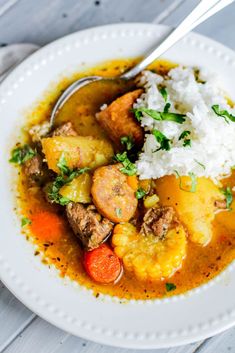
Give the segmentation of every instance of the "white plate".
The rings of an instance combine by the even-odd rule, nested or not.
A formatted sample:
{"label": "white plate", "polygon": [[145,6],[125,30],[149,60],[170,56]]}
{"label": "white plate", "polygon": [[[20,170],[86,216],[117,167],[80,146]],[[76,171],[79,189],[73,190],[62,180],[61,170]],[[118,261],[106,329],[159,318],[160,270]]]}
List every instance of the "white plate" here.
{"label": "white plate", "polygon": [[[158,348],[184,344],[208,337],[232,326],[235,322],[235,273],[233,264],[213,281],[186,294],[162,300],[125,302],[106,296],[94,297],[91,292],[58,277],[54,271],[41,264],[38,258],[34,256],[32,247],[20,233],[20,222],[14,214],[14,196],[12,192],[12,166],[8,164],[9,150],[14,142],[13,136],[23,121],[25,110],[41,97],[44,91],[50,87],[50,83],[59,81],[61,76],[80,70],[84,62],[89,66],[108,59],[139,56],[151,47],[168,30],[166,27],[146,24],[122,24],[95,28],[72,34],[49,45],[40,50],[15,69],[0,87],[0,114],[1,118],[0,141],[0,163],[1,167],[0,180],[0,199],[1,225],[0,248],[0,276],[5,285],[27,306],[39,315],[53,324],[75,335],[98,342],[118,346],[136,348]],[[235,56],[233,52],[221,45],[202,36],[191,34],[163,56],[176,62],[188,65],[204,66],[221,75],[222,80],[221,84],[235,100],[234,84],[235,80]]]}

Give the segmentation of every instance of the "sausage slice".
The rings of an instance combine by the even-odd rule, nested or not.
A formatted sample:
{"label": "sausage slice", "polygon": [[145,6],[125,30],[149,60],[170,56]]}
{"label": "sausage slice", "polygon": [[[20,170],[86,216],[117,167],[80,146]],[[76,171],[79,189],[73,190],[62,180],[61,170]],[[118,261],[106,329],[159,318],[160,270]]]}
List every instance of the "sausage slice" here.
{"label": "sausage slice", "polygon": [[94,173],[92,186],[91,191],[94,203],[101,214],[105,217],[114,222],[126,222],[130,220],[133,216],[136,210],[137,206],[137,200],[135,196],[134,190],[128,185],[127,180],[127,176],[119,170],[121,166],[119,163],[115,165],[111,165],[98,168]]}

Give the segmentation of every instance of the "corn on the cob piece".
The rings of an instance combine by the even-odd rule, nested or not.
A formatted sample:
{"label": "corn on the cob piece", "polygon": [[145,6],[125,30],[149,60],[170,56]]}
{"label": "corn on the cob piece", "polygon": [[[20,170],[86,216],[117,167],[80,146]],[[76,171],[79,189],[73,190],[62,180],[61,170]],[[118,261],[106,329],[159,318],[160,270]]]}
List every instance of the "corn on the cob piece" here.
{"label": "corn on the cob piece", "polygon": [[187,247],[187,240],[185,232],[182,226],[177,226],[176,228],[169,230],[165,237],[161,240],[152,234],[145,236],[137,232],[136,228],[131,223],[124,223],[122,224],[118,224],[114,229],[112,240],[113,247],[117,256],[123,260],[124,268],[128,271],[133,272],[138,279],[146,281],[148,280],[155,281],[167,278],[173,275],[181,266],[186,255]]}

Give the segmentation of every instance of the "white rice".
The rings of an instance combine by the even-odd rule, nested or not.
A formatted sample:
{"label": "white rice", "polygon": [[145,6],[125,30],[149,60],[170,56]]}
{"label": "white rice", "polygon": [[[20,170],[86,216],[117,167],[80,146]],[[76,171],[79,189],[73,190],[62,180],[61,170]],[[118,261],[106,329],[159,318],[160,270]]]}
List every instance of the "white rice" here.
{"label": "white rice", "polygon": [[[163,77],[149,71],[144,71],[140,80],[140,84],[144,87],[145,92],[140,97],[134,105],[134,108],[144,107],[162,112],[166,103],[158,89],[159,83],[167,88],[168,96],[168,100],[171,105],[170,112],[174,112],[186,114],[186,121],[182,124],[169,121],[157,121],[146,115],[142,119],[141,124],[145,130],[145,140],[143,151],[140,155],[137,164],[138,173],[141,179],[152,178],[158,178],[167,175],[174,174],[176,170],[180,175],[187,175],[193,173],[198,176],[204,176],[219,179],[231,173],[231,167],[235,165],[235,122],[230,121],[227,123],[224,118],[216,115],[213,111],[211,107],[216,104],[220,105],[220,109],[225,109],[230,113],[235,115],[235,110],[228,105],[225,94],[221,88],[217,77],[202,71],[200,73],[200,79],[206,81],[205,84],[196,82],[193,68],[176,67],[170,71],[167,78],[163,80]],[[170,151],[162,150],[155,152],[160,146],[152,133],[153,129],[159,130],[168,138],[172,141],[171,147]],[[190,130],[191,147],[183,147],[183,141],[179,139],[180,134],[186,130]]]}

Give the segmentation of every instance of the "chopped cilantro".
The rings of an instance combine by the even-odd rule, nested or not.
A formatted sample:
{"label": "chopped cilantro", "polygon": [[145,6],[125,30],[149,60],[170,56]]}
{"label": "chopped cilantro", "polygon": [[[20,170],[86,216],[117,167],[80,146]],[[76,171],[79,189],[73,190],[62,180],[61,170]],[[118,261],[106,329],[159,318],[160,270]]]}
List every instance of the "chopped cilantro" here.
{"label": "chopped cilantro", "polygon": [[228,186],[224,189],[221,189],[221,191],[224,195],[226,199],[226,206],[228,210],[231,210],[231,207],[230,207],[233,201],[233,194],[231,189],[232,188]]}
{"label": "chopped cilantro", "polygon": [[120,168],[120,171],[124,174],[125,174],[129,176],[135,175],[137,171],[135,164],[130,161],[127,155],[127,153],[126,151],[122,153],[117,153],[114,158],[114,160],[115,160],[122,163],[123,167]]}
{"label": "chopped cilantro", "polygon": [[[167,102],[164,108],[164,114],[169,113],[169,110],[171,106],[171,105],[168,101],[168,104]],[[172,113],[171,112],[171,114],[172,114]]]}
{"label": "chopped cilantro", "polygon": [[166,289],[167,293],[168,292],[172,291],[176,289],[176,285],[173,283],[165,283]]}
{"label": "chopped cilantro", "polygon": [[164,108],[164,113],[168,113],[171,106],[171,105],[168,101],[167,103],[168,97],[168,93],[165,87],[161,87],[163,88],[160,88],[159,92],[160,92],[163,98],[166,103],[165,107]]}
{"label": "chopped cilantro", "polygon": [[191,178],[191,189],[188,191],[193,193],[196,192],[197,181],[196,176],[193,172],[190,172],[189,175]]}
{"label": "chopped cilantro", "polygon": [[179,140],[183,140],[183,146],[186,147],[188,146],[191,147],[191,139],[187,138],[185,138],[191,134],[191,132],[187,130],[184,130],[179,137],[178,141]]}
{"label": "chopped cilantro", "polygon": [[70,174],[70,170],[68,166],[67,165],[66,160],[64,154],[65,153],[62,153],[57,164],[58,169],[59,168],[61,175],[68,175]]}
{"label": "chopped cilantro", "polygon": [[36,155],[36,151],[32,149],[29,145],[25,144],[24,146],[20,146],[12,150],[11,159],[10,158],[9,162],[18,164],[20,165],[24,163]]}
{"label": "chopped cilantro", "polygon": [[[176,113],[172,113],[168,112],[169,111],[164,112],[160,112],[156,110],[144,108],[140,108],[136,109],[132,109],[132,110],[134,113],[137,120],[140,121],[143,116],[143,112],[144,113],[149,116],[155,120],[160,121],[172,121],[181,124],[185,121],[185,115]],[[171,103],[167,103],[165,107],[167,111],[168,110],[169,108],[169,104]],[[167,109],[166,107],[167,105]]]}
{"label": "chopped cilantro", "polygon": [[191,147],[191,139],[185,139],[183,143],[183,147]]}
{"label": "chopped cilantro", "polygon": [[159,91],[163,98],[166,103],[168,99],[168,93],[165,87],[162,87],[162,89],[161,87]]}
{"label": "chopped cilantro", "polygon": [[180,175],[178,171],[176,170],[173,171],[176,173],[177,178],[179,178],[179,185],[180,189],[184,191],[193,193],[196,192],[197,181],[196,176],[193,172],[190,172],[189,175],[191,179],[191,186],[190,190],[184,189],[182,185],[182,180]]}
{"label": "chopped cilantro", "polygon": [[230,120],[234,122],[235,122],[235,116],[231,114],[226,110],[221,110],[219,106],[220,105],[214,105],[211,107],[212,109],[215,113],[217,115],[224,118],[227,123],[229,123],[229,119]]}
{"label": "chopped cilantro", "polygon": [[116,207],[115,212],[118,218],[120,218],[122,216],[122,212],[121,208],[117,208]]}
{"label": "chopped cilantro", "polygon": [[205,170],[206,169],[205,165],[195,159],[194,160],[195,162]]}
{"label": "chopped cilantro", "polygon": [[171,149],[170,142],[170,140],[162,133],[158,130],[156,129],[153,130],[153,136],[154,134],[155,138],[160,145],[160,149],[159,147],[156,151],[162,150],[166,150],[167,151]]}
{"label": "chopped cilantro", "polygon": [[138,200],[142,198],[146,195],[146,191],[145,193],[144,189],[140,188],[139,187],[135,193],[135,195]]}
{"label": "chopped cilantro", "polygon": [[134,141],[132,137],[130,136],[124,136],[122,137],[121,137],[120,141],[122,145],[124,145],[128,151],[131,150],[134,145]]}
{"label": "chopped cilantro", "polygon": [[23,227],[32,223],[30,219],[26,217],[23,217],[21,220],[21,227]]}
{"label": "chopped cilantro", "polygon": [[184,130],[179,137],[179,140],[181,140],[190,135],[192,133],[190,131],[186,130]]}
{"label": "chopped cilantro", "polygon": [[63,153],[62,154],[57,164],[61,174],[57,175],[57,176],[53,182],[48,186],[47,191],[48,197],[51,201],[59,204],[63,206],[67,205],[70,201],[67,197],[64,197],[59,194],[61,187],[70,182],[76,177],[81,174],[82,174],[86,172],[91,169],[89,168],[75,169],[70,169],[67,165],[66,160]]}

